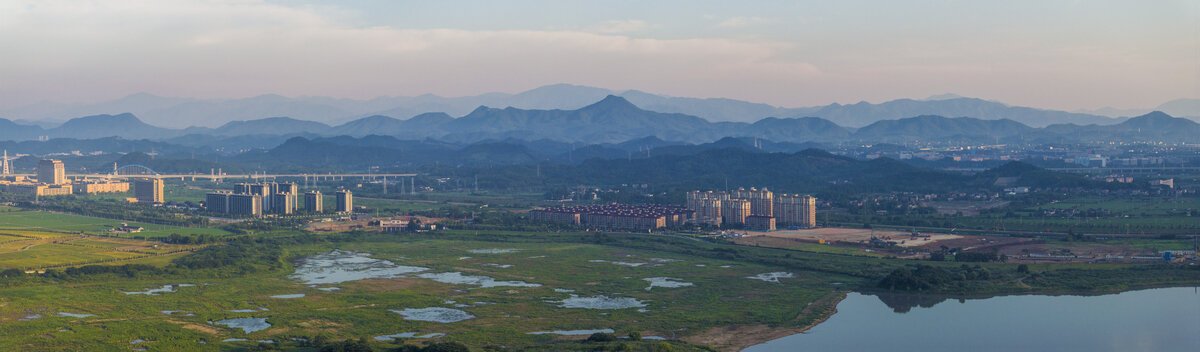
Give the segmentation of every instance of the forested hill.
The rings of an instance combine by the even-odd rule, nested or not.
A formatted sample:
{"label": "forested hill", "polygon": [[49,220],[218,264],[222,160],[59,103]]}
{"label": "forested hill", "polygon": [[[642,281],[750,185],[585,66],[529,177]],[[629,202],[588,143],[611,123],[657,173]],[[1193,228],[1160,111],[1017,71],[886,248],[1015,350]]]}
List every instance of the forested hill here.
{"label": "forested hill", "polygon": [[818,149],[809,149],[794,153],[766,153],[734,148],[708,150],[686,155],[664,155],[638,159],[592,159],[577,165],[549,164],[478,168],[427,168],[427,172],[465,177],[478,177],[481,188],[500,188],[542,186],[607,185],[652,185],[650,192],[689,189],[723,189],[727,187],[750,186],[766,187],[780,193],[803,193],[826,194],[836,193],[891,192],[1000,191],[1004,186],[994,182],[1000,177],[1011,177],[1018,185],[1034,187],[1115,187],[1110,184],[1087,180],[1075,175],[1052,172],[1019,162],[1004,165],[995,170],[972,175],[966,175],[919,167],[888,158],[861,160],[834,155]]}

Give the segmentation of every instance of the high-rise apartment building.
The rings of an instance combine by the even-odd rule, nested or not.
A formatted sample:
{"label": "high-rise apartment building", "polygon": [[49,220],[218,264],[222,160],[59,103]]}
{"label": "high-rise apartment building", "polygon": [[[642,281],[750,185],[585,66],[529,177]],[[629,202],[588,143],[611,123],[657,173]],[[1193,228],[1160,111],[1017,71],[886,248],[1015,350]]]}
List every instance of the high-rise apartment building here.
{"label": "high-rise apartment building", "polygon": [[[717,191],[691,191],[686,194],[686,207],[695,211],[697,221],[714,225],[746,223],[746,217],[771,217],[775,219],[757,218],[753,227],[760,229],[772,228],[771,222],[773,221],[781,225],[816,227],[815,197],[804,195],[775,194],[768,189],[740,188],[731,192]],[[743,200],[750,208],[743,213],[744,207]]]}
{"label": "high-rise apartment building", "polygon": [[281,183],[276,185],[276,189],[275,193],[281,193],[298,194],[299,192],[298,185],[294,183]]}
{"label": "high-rise apartment building", "polygon": [[698,201],[698,209],[695,209],[696,213],[696,217],[698,222],[710,224],[714,226],[720,226],[723,220],[722,213],[722,201],[716,198],[703,198]]}
{"label": "high-rise apartment building", "polygon": [[46,159],[39,161],[37,169],[37,182],[54,185],[67,183],[65,176],[65,166],[61,160],[51,159]]}
{"label": "high-rise apartment building", "polygon": [[135,180],[133,184],[135,198],[142,203],[161,203],[165,202],[164,195],[164,183],[162,179],[154,178],[145,178],[141,179]]}
{"label": "high-rise apartment building", "polygon": [[207,194],[205,204],[207,211],[218,213],[230,213],[229,204],[231,193],[227,192],[213,192]]}
{"label": "high-rise apartment building", "polygon": [[812,228],[816,226],[815,204],[816,198],[808,195],[786,194],[782,194],[775,198],[775,216],[779,224]]}
{"label": "high-rise apartment building", "polygon": [[304,198],[305,206],[305,211],[312,213],[323,213],[323,194],[319,191],[315,190],[306,193]]}
{"label": "high-rise apartment building", "polygon": [[278,193],[271,195],[272,200],[271,203],[273,213],[277,214],[288,215],[292,214],[295,208],[295,203],[296,199],[294,195],[289,193]]}
{"label": "high-rise apartment building", "polygon": [[229,213],[234,214],[256,216],[261,216],[263,208],[262,196],[254,194],[233,194],[229,196]]}
{"label": "high-rise apartment building", "polygon": [[353,196],[350,190],[340,190],[335,193],[336,203],[336,211],[339,213],[353,213]]}
{"label": "high-rise apartment building", "polygon": [[731,200],[721,201],[721,212],[723,224],[745,224],[746,220],[746,217],[751,215],[751,201],[744,199],[729,199]]}
{"label": "high-rise apartment building", "polygon": [[732,192],[731,198],[747,200],[751,202],[751,215],[758,216],[773,216],[773,193],[765,188],[759,190],[753,187],[749,189],[740,188]]}

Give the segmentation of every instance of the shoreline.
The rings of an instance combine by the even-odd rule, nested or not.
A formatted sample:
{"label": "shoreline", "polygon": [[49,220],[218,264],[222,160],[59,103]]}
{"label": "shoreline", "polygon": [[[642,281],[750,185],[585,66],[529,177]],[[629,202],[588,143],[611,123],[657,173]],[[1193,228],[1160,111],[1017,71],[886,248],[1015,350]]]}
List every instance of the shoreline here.
{"label": "shoreline", "polygon": [[710,328],[699,334],[689,336],[681,339],[686,342],[696,344],[709,346],[723,352],[738,352],[750,347],[788,336],[802,333],[826,321],[837,313],[837,305],[846,298],[851,291],[836,291],[833,295],[821,298],[813,302],[803,310],[795,319],[799,319],[815,312],[813,310],[826,306],[830,307],[828,313],[803,326],[795,327],[773,327],[763,324],[748,324],[719,326]]}
{"label": "shoreline", "polygon": [[952,299],[985,299],[1003,296],[1023,296],[1027,295],[1046,296],[1060,296],[1064,295],[1081,296],[1096,296],[1154,289],[1188,287],[1200,287],[1196,284],[1168,285],[1149,285],[1110,290],[1075,291],[1015,292],[996,294],[951,294],[869,291],[837,291],[836,295],[819,299],[803,310],[797,319],[811,313],[814,308],[826,305],[830,307],[829,313],[804,326],[794,327],[771,327],[765,324],[744,324],[719,326],[710,328],[701,333],[680,339],[689,343],[709,346],[723,352],[739,352],[747,348],[792,335],[803,333],[828,320],[838,313],[837,306],[852,292],[872,296],[890,293],[901,295],[930,296]]}

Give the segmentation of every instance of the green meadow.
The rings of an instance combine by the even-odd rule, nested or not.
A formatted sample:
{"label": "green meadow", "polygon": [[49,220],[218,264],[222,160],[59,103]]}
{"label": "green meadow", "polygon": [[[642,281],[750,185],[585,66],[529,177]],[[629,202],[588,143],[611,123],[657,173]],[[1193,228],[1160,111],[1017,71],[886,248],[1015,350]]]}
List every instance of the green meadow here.
{"label": "green meadow", "polygon": [[[470,284],[444,283],[412,275],[396,278],[370,279],[309,286],[288,276],[294,271],[290,262],[279,270],[236,277],[200,277],[183,280],[128,278],[114,281],[0,288],[0,323],[10,330],[0,338],[0,345],[25,350],[71,350],[108,346],[127,351],[132,340],[146,340],[138,344],[153,350],[220,350],[254,346],[258,340],[290,341],[293,337],[326,335],[337,340],[365,338],[380,347],[399,346],[390,340],[378,341],[373,337],[406,332],[446,334],[436,340],[464,342],[474,346],[503,345],[577,344],[566,337],[532,331],[611,329],[621,335],[632,332],[672,339],[699,334],[716,325],[761,324],[792,329],[815,321],[828,311],[808,309],[810,303],[839,296],[842,285],[860,285],[863,278],[800,271],[743,262],[587,244],[545,243],[508,243],[422,239],[409,241],[383,241],[298,245],[286,248],[291,259],[332,250],[359,251],[402,265],[429,268],[421,273],[453,273],[540,285],[536,287],[486,287]],[[390,310],[431,307],[459,309],[475,318],[451,323],[406,320]],[[572,297],[600,297],[629,298],[642,302],[639,306],[619,309],[562,308],[560,301]],[[227,318],[266,318],[271,328],[249,333],[208,322]],[[783,271],[795,273],[795,277],[770,282],[748,278],[759,274]],[[647,278],[666,277],[691,286],[651,288]],[[170,284],[193,284],[153,295],[125,294]],[[470,252],[481,249],[502,249],[515,251],[492,254]],[[305,297],[286,299],[269,296],[299,293]],[[59,316],[61,312],[93,315],[82,318]]]}
{"label": "green meadow", "polygon": [[119,226],[123,223],[133,226],[144,227],[144,231],[138,233],[124,234],[118,234],[119,237],[161,237],[176,233],[183,235],[196,234],[225,235],[229,232],[215,228],[181,227],[83,216],[63,213],[29,210],[18,210],[16,211],[0,211],[0,235],[7,230],[22,230],[69,233],[84,233],[104,235],[111,235],[107,230],[115,226]]}

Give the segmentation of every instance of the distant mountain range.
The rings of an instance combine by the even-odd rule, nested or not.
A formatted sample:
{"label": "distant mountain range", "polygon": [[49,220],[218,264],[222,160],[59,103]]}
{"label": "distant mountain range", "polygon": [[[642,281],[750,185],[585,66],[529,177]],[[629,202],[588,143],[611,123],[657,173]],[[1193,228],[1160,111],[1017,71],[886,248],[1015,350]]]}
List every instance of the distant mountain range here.
{"label": "distant mountain range", "polygon": [[1160,111],[1173,116],[1187,117],[1193,120],[1200,121],[1200,99],[1178,99],[1169,101],[1151,109],[1119,109],[1108,107],[1098,109],[1086,110],[1087,109],[1073,111],[1073,112],[1113,117],[1142,115],[1154,111]]}
{"label": "distant mountain range", "polygon": [[[218,142],[268,140],[273,142],[246,147],[269,147],[295,136],[390,136],[405,140],[432,139],[448,143],[469,144],[492,140],[545,140],[577,144],[613,144],[650,137],[665,141],[689,143],[708,143],[727,137],[745,137],[785,143],[901,143],[927,141],[972,143],[1003,142],[1085,142],[1101,140],[1129,141],[1200,142],[1200,123],[1156,112],[1107,125],[1054,124],[1044,127],[1033,127],[1011,119],[987,119],[926,115],[874,122],[860,128],[845,127],[827,119],[816,117],[781,118],[769,117],[752,122],[711,122],[695,116],[677,113],[663,113],[642,109],[624,98],[610,95],[595,103],[573,110],[537,110],[479,107],[464,116],[455,118],[443,113],[426,113],[404,120],[383,116],[370,116],[333,126],[318,122],[282,117],[230,122],[216,128],[194,127],[183,129],[170,129],[147,124],[131,114],[95,115],[71,119],[57,127],[47,129],[0,119],[0,140],[32,140],[40,137],[84,139],[112,137],[166,141],[195,146],[219,146]],[[941,102],[952,102],[963,98],[952,98]]]}
{"label": "distant mountain range", "polygon": [[[973,117],[986,120],[1009,119],[1034,127],[1068,123],[1109,125],[1121,122],[1119,117],[1141,115],[1151,110],[1128,111],[1113,109],[1071,112],[1011,106],[998,102],[949,94],[940,95],[921,100],[901,99],[880,103],[832,104],[824,106],[788,108],[731,99],[673,97],[632,90],[617,91],[599,88],[556,83],[516,94],[492,93],[462,97],[442,97],[428,94],[414,97],[382,97],[366,100],[341,99],[324,97],[285,97],[271,94],[241,99],[196,99],[163,97],[141,93],[110,101],[92,104],[41,103],[0,111],[0,118],[49,128],[74,117],[102,114],[132,113],[153,125],[178,129],[192,127],[216,128],[229,122],[255,120],[267,117],[285,117],[334,125],[371,116],[386,116],[403,119],[430,113],[439,113],[449,116],[465,116],[481,106],[542,110],[574,110],[596,102],[609,95],[619,96],[646,110],[695,116],[714,122],[753,122],[769,117],[820,117],[847,127],[862,127],[878,121],[924,115]],[[1176,116],[1200,116],[1200,99],[1182,99],[1162,104],[1157,109]]]}

